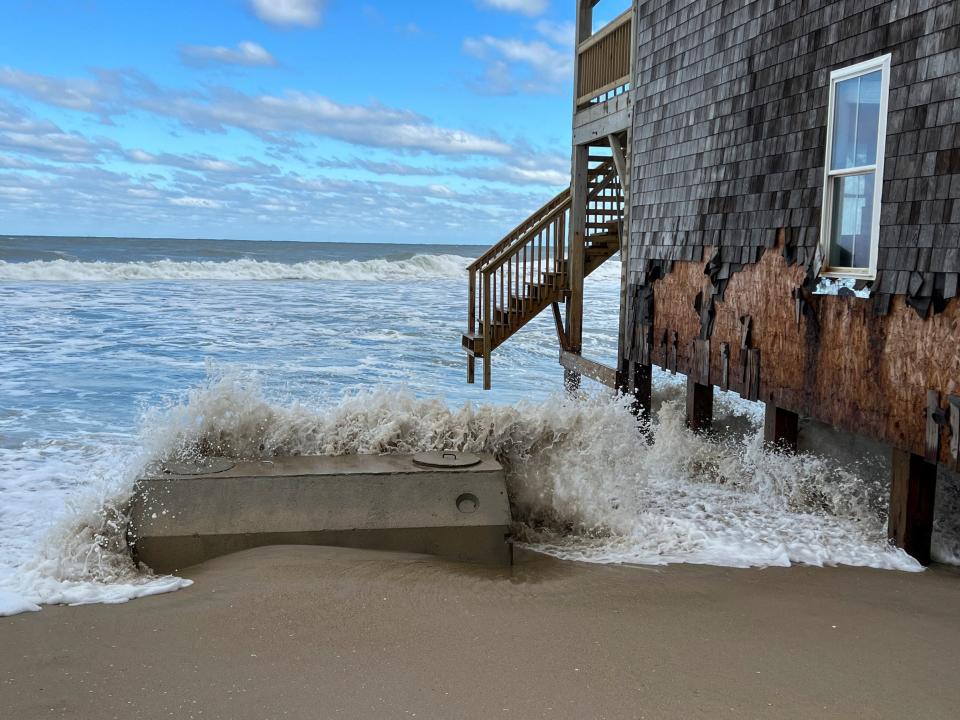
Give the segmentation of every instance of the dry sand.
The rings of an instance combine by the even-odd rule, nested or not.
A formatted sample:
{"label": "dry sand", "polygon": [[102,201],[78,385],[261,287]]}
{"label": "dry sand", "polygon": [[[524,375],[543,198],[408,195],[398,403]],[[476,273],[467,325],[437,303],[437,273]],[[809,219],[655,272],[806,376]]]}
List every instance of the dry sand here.
{"label": "dry sand", "polygon": [[268,547],[218,559],[186,572],[197,583],[188,590],[114,606],[57,607],[0,620],[0,716],[2,720],[152,718],[495,718],[957,718],[960,711],[960,573],[941,567],[917,575],[849,568],[739,570],[691,566],[648,568],[584,565],[520,552],[512,571],[457,565],[428,557],[317,547]]}

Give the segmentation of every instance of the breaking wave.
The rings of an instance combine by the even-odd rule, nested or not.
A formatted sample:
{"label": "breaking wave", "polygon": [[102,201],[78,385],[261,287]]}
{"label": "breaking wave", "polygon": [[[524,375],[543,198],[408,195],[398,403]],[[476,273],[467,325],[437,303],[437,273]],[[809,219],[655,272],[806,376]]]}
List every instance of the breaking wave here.
{"label": "breaking wave", "polygon": [[[0,573],[0,589],[15,593],[22,603],[111,602],[176,589],[190,583],[174,577],[156,577],[134,566],[125,550],[125,505],[136,477],[148,463],[166,459],[195,459],[206,456],[257,459],[283,455],[407,453],[451,449],[495,454],[505,466],[517,537],[528,547],[562,558],[601,563],[695,563],[739,567],[842,564],[911,571],[923,569],[912,557],[888,544],[885,531],[886,485],[866,468],[842,467],[816,455],[775,453],[764,447],[756,417],[738,419],[749,431],[711,438],[691,433],[684,425],[682,403],[672,388],[660,389],[662,408],[648,428],[638,423],[625,401],[604,395],[556,396],[544,402],[450,407],[441,400],[423,400],[402,389],[380,388],[349,395],[335,405],[312,407],[297,403],[279,405],[267,400],[254,380],[224,375],[189,393],[184,401],[146,412],[139,442],[140,452],[134,460],[104,460],[82,484],[88,494],[73,500],[73,509],[32,560],[5,579]],[[717,417],[735,424],[742,408],[720,400]]]}
{"label": "breaking wave", "polygon": [[[257,388],[229,376],[191,394],[189,401],[152,417],[154,453],[184,458],[221,455],[237,458],[268,458],[276,455],[402,453],[449,449],[495,454],[505,464],[518,535],[535,548],[558,556],[596,562],[670,563],[687,562],[742,567],[805,563],[819,566],[845,564],[908,570],[921,569],[911,557],[887,544],[885,527],[886,487],[881,481],[808,454],[793,455],[766,450],[756,418],[749,419],[750,432],[742,436],[709,439],[685,428],[682,401],[668,397],[650,427],[641,427],[624,400],[603,395],[557,396],[545,402],[521,402],[513,406],[479,405],[452,409],[440,400],[418,400],[409,393],[386,389],[358,393],[320,411],[300,405],[277,406],[266,401]],[[727,412],[743,412],[731,405]]]}
{"label": "breaking wave", "polygon": [[0,262],[0,281],[55,282],[163,281],[168,280],[257,281],[296,280],[312,281],[403,281],[437,279],[461,279],[472,258],[449,254],[419,254],[403,259],[380,258],[365,260],[333,261],[310,261],[286,264],[245,258],[219,262],[159,260],[148,262],[85,262],[66,260],[34,261],[19,263]]}

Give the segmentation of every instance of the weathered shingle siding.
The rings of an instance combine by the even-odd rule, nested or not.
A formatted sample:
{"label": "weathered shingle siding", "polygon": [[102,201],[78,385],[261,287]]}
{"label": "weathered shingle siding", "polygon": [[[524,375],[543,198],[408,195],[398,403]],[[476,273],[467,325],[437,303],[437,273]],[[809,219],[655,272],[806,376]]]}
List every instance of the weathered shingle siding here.
{"label": "weathered shingle siding", "polygon": [[755,263],[782,230],[792,260],[815,268],[821,213],[830,71],[890,52],[892,63],[881,214],[880,252],[874,294],[904,293],[919,301],[934,296],[937,302],[956,294],[960,260],[960,3],[956,0],[834,0],[830,1],[736,0],[654,0],[637,5],[637,45],[632,138],[631,284],[645,284],[651,260],[705,260],[704,248],[719,248],[723,264]]}

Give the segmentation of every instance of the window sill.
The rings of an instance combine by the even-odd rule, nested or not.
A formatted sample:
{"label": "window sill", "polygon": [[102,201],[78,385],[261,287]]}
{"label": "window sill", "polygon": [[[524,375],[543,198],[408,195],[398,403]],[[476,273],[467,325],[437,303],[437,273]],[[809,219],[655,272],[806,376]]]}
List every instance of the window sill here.
{"label": "window sill", "polygon": [[851,269],[822,270],[819,274],[819,278],[836,279],[838,280],[847,279],[855,281],[860,280],[871,282],[876,279],[876,272],[868,269]]}

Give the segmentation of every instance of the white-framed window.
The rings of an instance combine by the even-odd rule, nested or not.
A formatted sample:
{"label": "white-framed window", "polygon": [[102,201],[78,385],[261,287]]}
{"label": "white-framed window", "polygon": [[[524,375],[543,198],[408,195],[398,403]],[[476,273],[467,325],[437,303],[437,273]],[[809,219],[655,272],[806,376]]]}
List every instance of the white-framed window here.
{"label": "white-framed window", "polygon": [[880,210],[891,55],[889,54],[831,72],[830,79],[821,238],[824,261],[821,275],[829,277],[848,277],[870,279],[875,278],[878,252]]}

